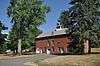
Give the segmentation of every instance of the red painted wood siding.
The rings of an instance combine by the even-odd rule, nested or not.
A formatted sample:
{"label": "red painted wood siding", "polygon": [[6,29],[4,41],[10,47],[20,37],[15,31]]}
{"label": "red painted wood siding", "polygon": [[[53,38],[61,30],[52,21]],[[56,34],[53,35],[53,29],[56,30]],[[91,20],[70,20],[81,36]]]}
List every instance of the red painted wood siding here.
{"label": "red painted wood siding", "polygon": [[37,39],[36,42],[36,48],[38,48],[42,49],[42,50],[45,54],[46,52],[47,47],[49,49],[51,49],[51,53],[55,54],[60,53],[59,48],[62,48],[65,54],[66,52],[67,54],[67,48],[70,42],[70,40],[67,36],[63,35],[61,36],[59,36],[55,37],[57,36],[49,38],[48,36],[48,39],[44,38],[43,39],[41,38],[42,39]]}

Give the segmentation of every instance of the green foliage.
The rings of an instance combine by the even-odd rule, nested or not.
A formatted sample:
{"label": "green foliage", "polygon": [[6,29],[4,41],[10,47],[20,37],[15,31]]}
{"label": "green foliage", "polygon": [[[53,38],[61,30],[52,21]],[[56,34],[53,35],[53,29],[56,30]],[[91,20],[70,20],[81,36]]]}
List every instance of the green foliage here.
{"label": "green foliage", "polygon": [[69,20],[70,16],[69,15],[69,11],[63,11],[60,16],[58,22],[60,22],[63,28],[68,28],[69,26]]}
{"label": "green foliage", "polygon": [[61,13],[61,15],[59,19],[59,21],[62,25],[63,26],[69,29],[68,32],[70,35],[74,35],[77,36],[78,34],[79,38],[79,44],[83,45],[81,44],[85,43],[82,41],[87,40],[89,40],[91,44],[92,47],[100,47],[100,41],[99,37],[100,33],[99,34],[100,26],[100,21],[97,16],[98,16],[97,11],[97,1],[93,0],[71,0],[70,4],[74,5],[68,10],[67,10]]}
{"label": "green foliage", "polygon": [[6,41],[5,38],[7,38],[7,34],[3,34],[1,33],[3,29],[4,31],[6,28],[1,22],[0,20],[0,53],[4,53],[6,50],[6,43],[5,45]]}
{"label": "green foliage", "polygon": [[12,27],[12,31],[9,32],[8,38],[7,49],[11,49],[12,51],[17,50],[17,46],[18,40],[17,41],[18,38],[15,32],[16,30],[15,31]]}
{"label": "green foliage", "polygon": [[77,36],[73,36],[73,40],[68,47],[68,50],[70,54],[83,54],[84,52],[84,46],[82,42],[80,45],[79,41],[79,37]]}
{"label": "green foliage", "polygon": [[42,0],[10,0],[10,4],[7,10],[8,12],[7,11],[8,16],[12,18],[11,23],[12,21],[13,25],[10,35],[9,39],[10,37],[10,42],[12,42],[11,44],[17,45],[18,43],[18,39],[20,39],[23,41],[21,42],[23,46],[21,47],[25,48],[25,46],[29,46],[30,43],[32,45],[34,42],[35,38],[40,32],[41,31],[37,28],[46,21],[45,20],[46,15],[49,11],[49,7],[48,7],[44,4]]}

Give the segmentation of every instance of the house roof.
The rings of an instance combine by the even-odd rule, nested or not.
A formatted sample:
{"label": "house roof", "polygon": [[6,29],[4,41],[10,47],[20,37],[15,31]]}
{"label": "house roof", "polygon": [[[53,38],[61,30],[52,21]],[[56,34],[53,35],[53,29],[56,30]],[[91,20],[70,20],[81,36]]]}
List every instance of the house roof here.
{"label": "house roof", "polygon": [[48,37],[53,36],[66,34],[66,30],[68,29],[65,28],[63,29],[58,29],[54,31],[45,33],[43,33],[36,37],[37,38]]}

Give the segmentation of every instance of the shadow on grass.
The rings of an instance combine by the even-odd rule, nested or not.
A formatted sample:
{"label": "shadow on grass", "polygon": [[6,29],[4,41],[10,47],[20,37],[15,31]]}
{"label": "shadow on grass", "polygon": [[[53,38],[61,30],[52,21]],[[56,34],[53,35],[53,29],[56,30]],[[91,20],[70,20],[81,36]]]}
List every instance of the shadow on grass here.
{"label": "shadow on grass", "polygon": [[62,56],[67,55],[83,55],[94,54],[100,54],[100,52],[93,52],[89,53],[82,53],[78,54],[68,53],[64,53],[60,54],[62,53],[56,54],[51,54],[54,55]]}
{"label": "shadow on grass", "polygon": [[100,54],[100,52],[92,52],[89,54]]}
{"label": "shadow on grass", "polygon": [[52,54],[55,55],[61,56],[70,55],[86,55],[84,53],[80,54],[82,53],[78,54],[70,53],[60,53],[58,54]]}

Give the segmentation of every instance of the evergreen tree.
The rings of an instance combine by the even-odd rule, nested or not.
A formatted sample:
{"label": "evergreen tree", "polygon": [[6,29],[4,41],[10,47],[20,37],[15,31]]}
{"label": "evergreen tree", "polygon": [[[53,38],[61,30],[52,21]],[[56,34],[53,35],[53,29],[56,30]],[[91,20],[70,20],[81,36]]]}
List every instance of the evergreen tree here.
{"label": "evergreen tree", "polygon": [[[74,36],[73,38],[78,36],[79,41],[78,45],[76,44],[74,49],[73,47],[72,50],[73,48],[73,52],[75,50],[75,51],[75,52],[79,52],[79,51],[80,50],[80,53],[81,52],[83,48],[82,48],[84,45],[83,46],[84,40],[88,40],[91,45],[91,46],[95,47],[94,46],[100,47],[100,43],[99,42],[100,40],[98,35],[100,35],[100,33],[98,33],[100,26],[98,25],[100,25],[97,15],[98,15],[97,12],[97,1],[93,0],[71,0],[70,4],[73,5],[68,11],[65,11],[61,14],[61,16],[59,22],[64,23],[61,25],[65,24],[63,25],[69,29],[69,31],[68,31],[70,35]],[[78,48],[81,48],[78,50],[79,49],[77,49]],[[62,14],[65,13],[67,14]]]}
{"label": "evergreen tree", "polygon": [[5,38],[7,38],[7,34],[2,34],[2,30],[6,30],[8,28],[4,26],[0,20],[0,53],[4,53],[5,49],[6,51],[6,47],[5,42],[6,42]]}

